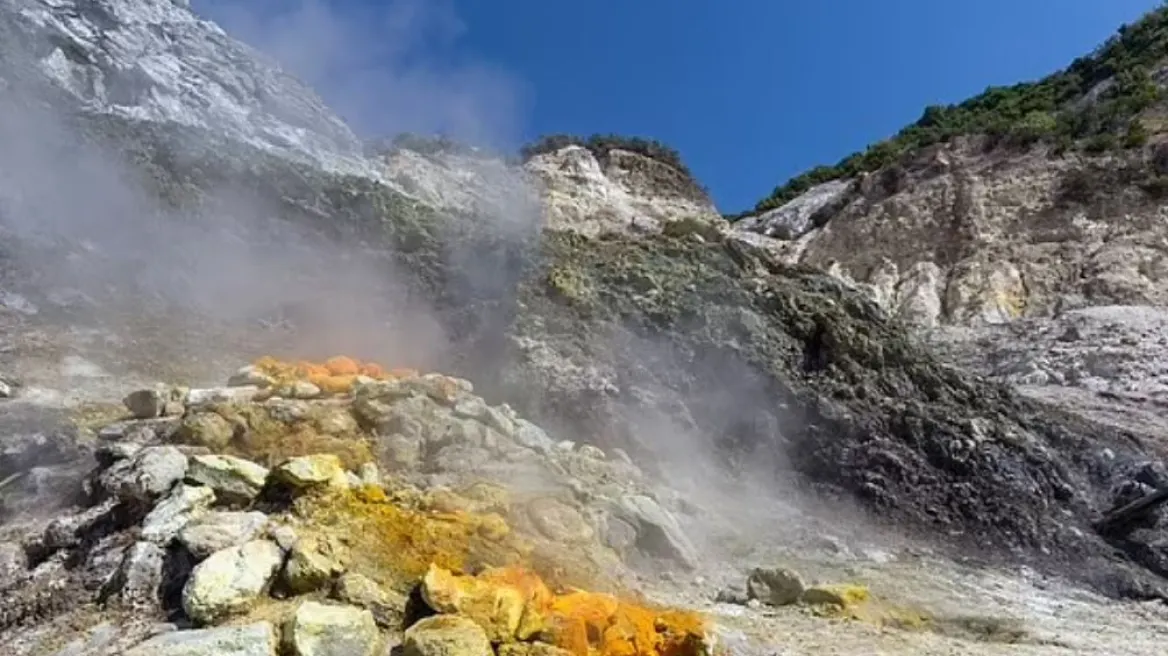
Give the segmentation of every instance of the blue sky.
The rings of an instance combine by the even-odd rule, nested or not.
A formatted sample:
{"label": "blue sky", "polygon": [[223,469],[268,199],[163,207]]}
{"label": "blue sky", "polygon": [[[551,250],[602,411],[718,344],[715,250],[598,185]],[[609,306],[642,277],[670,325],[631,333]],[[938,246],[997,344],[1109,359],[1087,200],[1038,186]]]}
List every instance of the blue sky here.
{"label": "blue sky", "polygon": [[779,0],[591,0],[587,2],[549,2],[545,0],[395,0],[301,0],[301,16],[279,28],[254,0],[245,16],[232,0],[195,0],[194,5],[245,39],[287,61],[363,132],[438,129],[469,133],[510,147],[543,133],[612,132],[657,138],[677,148],[724,212],[748,208],[784,180],[816,164],[832,163],[913,121],[927,104],[956,102],[991,86],[1032,79],[1056,71],[1159,3],[1155,0],[983,0],[976,2],[829,0],[794,2]]}

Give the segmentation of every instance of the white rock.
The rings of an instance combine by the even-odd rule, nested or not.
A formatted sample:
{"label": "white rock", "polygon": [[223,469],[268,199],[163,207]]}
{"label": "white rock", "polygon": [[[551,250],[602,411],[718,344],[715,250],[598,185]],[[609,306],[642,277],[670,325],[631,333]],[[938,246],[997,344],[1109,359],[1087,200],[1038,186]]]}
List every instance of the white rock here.
{"label": "white rock", "polygon": [[242,458],[224,455],[200,455],[191,458],[187,475],[187,479],[212,489],[226,502],[248,502],[255,498],[263,487],[270,472],[267,468]]}
{"label": "white rock", "polygon": [[201,389],[190,389],[185,400],[187,406],[195,407],[219,403],[245,403],[256,399],[262,392],[261,388],[254,386],[240,386],[236,387],[221,387]]}
{"label": "white rock", "polygon": [[232,387],[246,387],[253,386],[262,389],[270,388],[274,383],[273,379],[253,365],[248,365],[241,368],[227,380],[227,386]]}
{"label": "white rock", "polygon": [[122,654],[122,656],[275,656],[278,645],[277,631],[270,623],[260,622],[243,626],[220,627],[204,629],[166,632],[151,638]]}
{"label": "white rock", "polygon": [[602,164],[588,149],[578,146],[568,146],[557,151],[534,156],[523,168],[537,182],[543,202],[547,226],[590,234],[606,232],[657,232],[665,222],[689,217],[713,224],[725,223],[705,193],[673,168],[641,155],[618,149],[609,151],[606,163]]}
{"label": "white rock", "polygon": [[210,507],[214,503],[215,493],[211,488],[199,486],[189,486],[181,483],[172,490],[170,494],[154,507],[143,520],[141,537],[145,540],[163,546],[170,543],[194,516]]}
{"label": "white rock", "polygon": [[638,529],[638,533],[652,532],[664,539],[657,540],[658,546],[665,552],[658,554],[649,554],[671,558],[687,568],[696,567],[698,560],[698,551],[686,535],[675,518],[651,498],[643,495],[630,495],[620,499],[620,508],[625,518],[630,520]]}
{"label": "white rock", "polygon": [[27,569],[29,563],[27,555],[24,548],[19,543],[13,542],[0,542],[0,585],[4,585],[14,577]]}
{"label": "white rock", "polygon": [[124,500],[152,501],[168,493],[175,484],[182,480],[187,471],[188,459],[179,449],[171,446],[143,447],[132,459],[119,461],[100,475],[99,482],[102,488]]}
{"label": "white rock", "polygon": [[580,446],[578,453],[582,456],[592,459],[602,461],[606,460],[606,455],[601,449],[593,445],[585,444]]}
{"label": "white rock", "polygon": [[322,390],[316,385],[308,381],[298,380],[281,386],[274,390],[275,395],[283,398],[305,400],[314,399],[318,397],[322,394]]}
{"label": "white rock", "polygon": [[516,429],[513,434],[513,439],[518,443],[526,447],[542,453],[548,453],[557,445],[547,434],[543,429],[529,421],[524,419],[520,419],[515,422]]}
{"label": "white rock", "polygon": [[152,542],[138,542],[127,549],[116,578],[116,585],[123,604],[146,610],[153,610],[161,605],[162,597],[163,572],[166,554],[162,547]]}
{"label": "white rock", "polygon": [[283,551],[275,544],[266,540],[255,540],[240,546],[216,552],[195,567],[183,591],[182,598],[183,609],[190,618],[200,623],[210,623],[227,616],[247,611],[267,589],[283,561]]}
{"label": "white rock", "polygon": [[473,621],[460,615],[439,614],[425,618],[415,623],[404,632],[402,646],[402,656],[491,656],[493,652],[490,642],[484,629]]}
{"label": "white rock", "polygon": [[754,216],[744,218],[734,224],[734,229],[755,232],[771,237],[784,240],[794,240],[804,235],[815,227],[814,220],[820,213],[843,201],[852,184],[850,180],[836,180],[814,186],[799,196],[779,207]]}
{"label": "white rock", "polygon": [[263,532],[268,521],[267,515],[258,511],[212,511],[194,519],[187,524],[177,536],[180,541],[197,559],[203,559],[216,552],[240,546],[255,539]]}
{"label": "white rock", "polygon": [[284,629],[285,641],[295,656],[373,656],[378,646],[379,632],[371,611],[348,606],[305,601],[299,605]]}
{"label": "white rock", "polygon": [[[372,168],[361,159],[362,145],[341,119],[331,112],[314,92],[248,46],[231,38],[217,25],[194,14],[184,3],[170,0],[94,0],[96,4],[70,0],[36,4],[23,11],[11,10],[14,26],[29,43],[55,44],[41,54],[30,52],[12,66],[36,66],[44,78],[72,96],[90,112],[114,115],[128,119],[201,128],[287,158],[310,162],[327,169],[372,175]],[[117,81],[133,70],[135,92],[119,94]]]}

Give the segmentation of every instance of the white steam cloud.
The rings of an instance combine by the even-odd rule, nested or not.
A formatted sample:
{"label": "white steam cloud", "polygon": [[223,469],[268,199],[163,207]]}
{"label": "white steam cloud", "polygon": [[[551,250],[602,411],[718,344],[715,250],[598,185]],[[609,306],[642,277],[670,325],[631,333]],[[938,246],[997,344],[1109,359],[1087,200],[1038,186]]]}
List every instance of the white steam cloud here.
{"label": "white steam cloud", "polygon": [[[145,172],[75,132],[70,122],[38,101],[15,98],[8,89],[0,113],[0,231],[5,239],[0,264],[13,275],[0,276],[0,302],[9,305],[0,320],[9,329],[9,347],[0,356],[53,358],[70,349],[94,360],[164,374],[153,365],[170,358],[207,365],[207,375],[219,375],[215,364],[253,355],[270,346],[286,356],[311,358],[344,352],[394,365],[426,367],[440,361],[448,341],[430,306],[383,255],[286,221],[279,201],[234,188],[201,189],[202,211],[181,212],[166,208],[143,182]],[[405,0],[377,6],[342,5],[313,0],[291,3],[208,0],[192,7],[308,84],[364,138],[404,132],[438,133],[491,147],[509,142],[520,126],[521,84],[504,72],[485,63],[453,59],[450,48],[466,29],[448,3]],[[449,253],[451,267],[468,273],[461,285],[500,294],[498,269],[507,256],[465,249]],[[510,240],[515,216],[530,217],[532,208],[515,201],[485,222]],[[52,349],[34,348],[30,336],[41,330],[60,331],[65,323],[47,316],[66,307],[70,326],[50,338]],[[256,327],[285,316],[301,329],[293,335]],[[12,361],[7,372],[37,376]],[[180,160],[188,155],[180,148],[172,155]]]}
{"label": "white steam cloud", "polygon": [[449,0],[392,0],[387,3],[366,3],[349,0],[254,0],[195,0],[193,8],[222,26],[227,32],[278,61],[282,67],[314,89],[362,136],[381,136],[404,132],[442,134],[463,141],[499,148],[511,146],[520,133],[529,92],[521,80],[504,69],[483,60],[467,60],[456,53],[456,45],[469,28],[460,18]]}

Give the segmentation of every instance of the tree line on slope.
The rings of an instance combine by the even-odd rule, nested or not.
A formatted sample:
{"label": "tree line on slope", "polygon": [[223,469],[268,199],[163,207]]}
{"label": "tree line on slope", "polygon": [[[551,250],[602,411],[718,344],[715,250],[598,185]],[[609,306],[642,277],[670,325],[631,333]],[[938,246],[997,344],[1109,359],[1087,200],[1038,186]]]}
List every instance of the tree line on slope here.
{"label": "tree line on slope", "polygon": [[618,149],[633,152],[666,164],[677,170],[692,180],[693,175],[683,161],[679,152],[675,149],[657,140],[639,137],[631,137],[613,134],[594,134],[586,138],[580,136],[564,134],[543,135],[533,142],[520,148],[520,157],[526,161],[538,155],[557,151],[565,147],[573,145],[584,147],[599,159],[605,158],[610,150]]}
{"label": "tree line on slope", "polygon": [[[525,162],[538,155],[555,152],[565,147],[573,145],[584,147],[599,159],[604,159],[611,150],[618,149],[633,152],[666,164],[680,172],[691,180],[696,180],[677,150],[655,139],[609,134],[594,134],[588,137],[565,134],[542,135],[532,142],[524,145],[519,149],[518,158],[520,162]],[[387,139],[374,140],[366,148],[372,154],[387,153],[397,149],[404,149],[425,155],[436,155],[441,153],[469,155],[483,152],[445,135],[426,135],[404,132]],[[506,157],[510,161],[514,161],[514,157]]]}
{"label": "tree line on slope", "polygon": [[991,137],[991,145],[1025,147],[1040,142],[1052,145],[1056,153],[1076,148],[1095,153],[1115,148],[1142,146],[1149,135],[1136,116],[1159,100],[1163,94],[1150,75],[1168,54],[1168,2],[1129,26],[1121,26],[1117,32],[1090,55],[1076,59],[1069,67],[1042,80],[992,88],[957,105],[927,107],[919,119],[893,136],[845,158],[833,166],[818,166],[778,186],[752,210],[730,218],[737,218],[779,207],[818,184],[879,169],[920,148],[947,141],[957,136],[978,134]]}

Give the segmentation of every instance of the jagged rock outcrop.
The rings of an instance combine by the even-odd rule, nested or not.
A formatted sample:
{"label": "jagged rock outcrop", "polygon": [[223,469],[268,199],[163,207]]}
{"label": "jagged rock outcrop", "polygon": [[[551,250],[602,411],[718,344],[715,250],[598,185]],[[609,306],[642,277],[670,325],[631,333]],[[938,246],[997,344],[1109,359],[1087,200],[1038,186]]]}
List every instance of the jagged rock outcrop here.
{"label": "jagged rock outcrop", "polygon": [[591,235],[609,231],[659,232],[666,223],[689,219],[717,225],[723,221],[708,197],[688,176],[666,164],[640,154],[617,149],[610,150],[602,163],[590,150],[580,146],[568,146],[555,152],[536,155],[524,166],[540,180],[549,228],[574,230]]}
{"label": "jagged rock outcrop", "polygon": [[659,233],[667,224],[689,220],[720,227],[725,224],[707,194],[686,174],[665,163],[638,153],[613,148],[602,158],[583,146],[570,145],[554,151],[535,155],[521,167],[481,153],[440,150],[424,154],[405,148],[393,148],[381,156],[386,177],[401,189],[440,210],[489,217],[501,231],[541,225],[549,229],[570,230],[592,235],[607,232]]}

